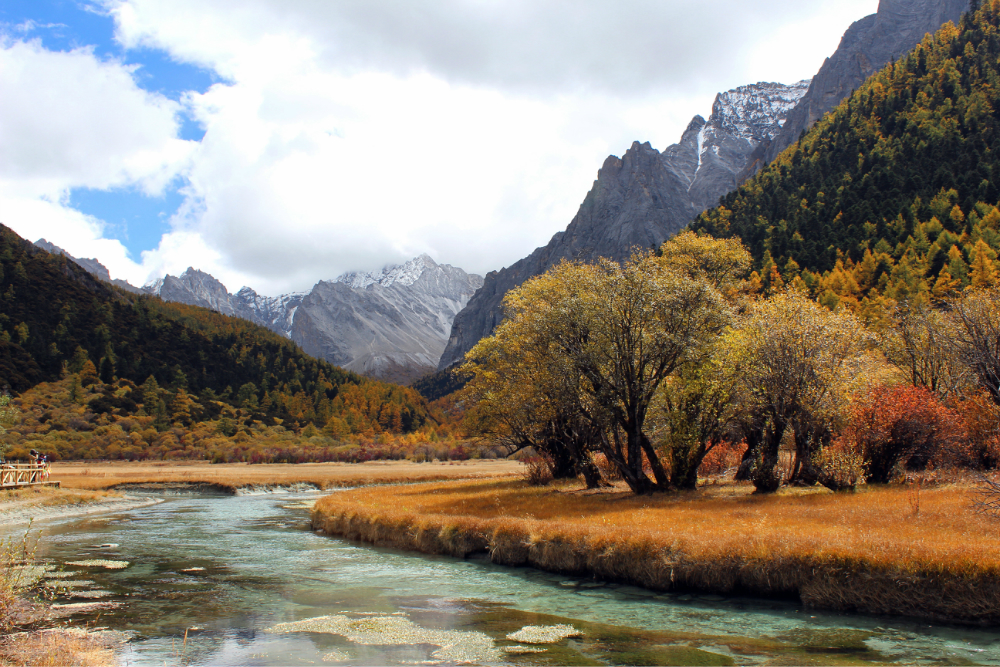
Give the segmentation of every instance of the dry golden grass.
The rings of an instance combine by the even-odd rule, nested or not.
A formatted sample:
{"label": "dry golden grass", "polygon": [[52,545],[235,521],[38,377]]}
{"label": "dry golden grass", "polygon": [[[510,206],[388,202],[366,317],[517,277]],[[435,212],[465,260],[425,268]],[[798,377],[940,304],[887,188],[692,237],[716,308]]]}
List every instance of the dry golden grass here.
{"label": "dry golden grass", "polygon": [[30,487],[17,489],[8,489],[0,491],[0,513],[7,507],[28,505],[46,507],[75,505],[96,502],[109,498],[120,497],[118,493],[108,491],[79,489],[70,490],[53,487]]}
{"label": "dry golden grass", "polygon": [[60,667],[65,666],[94,667],[116,664],[114,652],[107,641],[97,636],[91,635],[82,630],[66,629],[53,629],[9,636],[0,641],[0,666]]}
{"label": "dry golden grass", "polygon": [[170,483],[210,484],[225,489],[253,486],[282,486],[302,483],[315,485],[320,488],[472,478],[516,474],[521,467],[517,462],[502,460],[471,460],[460,462],[415,463],[408,461],[385,461],[358,464],[344,463],[270,464],[211,464],[203,462],[144,462],[52,463],[51,481],[60,481],[63,489],[107,489],[122,484]]}
{"label": "dry golden grass", "polygon": [[599,493],[577,491],[572,484],[533,488],[517,480],[480,480],[388,488],[351,490],[322,498],[314,508],[313,525],[330,533],[390,546],[463,556],[475,551],[488,551],[495,562],[577,574],[587,574],[663,590],[674,588],[800,596],[805,603],[828,608],[904,614],[977,622],[1000,621],[1000,524],[969,511],[973,499],[969,486],[948,485],[915,491],[904,487],[871,488],[856,494],[834,494],[820,490],[790,491],[771,497],[751,496],[748,487],[724,484],[677,496],[636,497],[622,490]]}

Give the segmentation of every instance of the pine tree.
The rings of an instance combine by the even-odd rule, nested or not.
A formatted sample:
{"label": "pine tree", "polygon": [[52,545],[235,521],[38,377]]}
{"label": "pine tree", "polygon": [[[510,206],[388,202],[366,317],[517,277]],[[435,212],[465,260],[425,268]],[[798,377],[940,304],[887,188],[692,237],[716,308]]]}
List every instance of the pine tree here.
{"label": "pine tree", "polygon": [[971,287],[976,288],[980,288],[991,287],[997,285],[998,279],[998,271],[993,261],[996,257],[996,253],[991,250],[981,238],[974,246],[971,266],[970,283]]}

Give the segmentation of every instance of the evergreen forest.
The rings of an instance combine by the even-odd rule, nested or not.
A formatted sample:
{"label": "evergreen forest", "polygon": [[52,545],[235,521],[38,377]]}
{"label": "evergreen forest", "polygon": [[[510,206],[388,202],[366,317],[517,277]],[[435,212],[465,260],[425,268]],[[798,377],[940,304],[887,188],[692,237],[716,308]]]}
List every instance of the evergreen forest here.
{"label": "evergreen forest", "polygon": [[[202,308],[161,301],[158,297],[132,294],[101,281],[64,256],[47,253],[2,226],[0,234],[0,377],[26,411],[26,428],[32,432],[90,431],[126,418],[155,433],[209,422],[212,432],[235,438],[240,431],[273,427],[295,433],[304,428],[322,429],[332,439],[409,434],[438,425],[442,418],[433,416],[425,399],[413,389],[371,380],[306,355],[291,341],[261,326]],[[132,457],[146,457],[153,438],[148,436],[144,447],[133,447]],[[67,417],[48,424],[55,409]],[[71,448],[73,455],[86,455],[91,448]],[[41,404],[35,415],[28,407]],[[100,446],[92,454],[104,456]]]}
{"label": "evergreen forest", "polygon": [[901,60],[887,65],[759,174],[694,221],[691,229],[718,237],[738,237],[755,259],[756,279],[770,294],[794,282],[831,309],[841,304],[871,318],[887,300],[940,299],[968,288],[997,284],[997,253],[1000,249],[1000,188],[1000,14],[996,3],[985,3],[976,13],[967,13],[957,27],[949,23]]}

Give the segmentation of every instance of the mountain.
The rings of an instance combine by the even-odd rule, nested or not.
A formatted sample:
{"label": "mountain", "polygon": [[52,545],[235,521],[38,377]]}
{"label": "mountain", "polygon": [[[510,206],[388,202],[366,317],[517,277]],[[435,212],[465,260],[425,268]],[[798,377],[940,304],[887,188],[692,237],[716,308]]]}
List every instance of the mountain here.
{"label": "mountain", "polygon": [[915,47],[927,33],[934,33],[948,21],[957,22],[970,5],[969,0],[880,0],[877,12],[852,24],[845,34],[836,52],[825,61],[799,104],[788,115],[783,129],[772,140],[761,142],[741,178],[741,182],[775,159],[779,153],[797,141],[799,137],[855,90],[873,74],[891,61],[899,58]]}
{"label": "mountain", "polygon": [[967,287],[1000,286],[1000,115],[1000,0],[992,0],[972,15],[964,15],[957,27],[950,23],[922,41],[910,54],[880,70],[769,166],[691,224],[695,231],[740,238],[753,254],[764,288],[773,291],[792,281],[831,308],[844,306],[874,318],[894,301],[945,297]]}
{"label": "mountain", "polygon": [[502,319],[502,298],[508,291],[564,260],[593,260],[600,256],[618,260],[627,258],[634,248],[649,249],[660,245],[737,185],[739,176],[757,145],[780,133],[786,113],[793,108],[808,88],[807,80],[791,85],[767,83],[745,86],[717,95],[709,120],[696,115],[678,142],[661,153],[647,143],[635,142],[622,157],[608,156],[577,214],[564,232],[557,233],[548,244],[511,266],[487,275],[484,284],[455,319],[447,345],[438,365],[441,370],[455,364],[480,339],[490,334]]}
{"label": "mountain", "polygon": [[[135,415],[143,425],[133,422],[127,429],[146,428],[154,417],[157,431],[225,417],[249,428],[313,423],[333,427],[336,434],[410,433],[429,419],[426,403],[414,390],[368,379],[307,355],[295,343],[259,325],[194,306],[170,303],[149,295],[128,293],[100,280],[64,254],[48,253],[0,224],[0,384],[18,394],[43,382],[60,381],[67,373],[76,376],[74,403],[100,386],[100,396],[94,396],[80,412],[79,430],[93,430],[106,423],[104,415]],[[172,448],[184,456],[184,446],[174,439]]]}
{"label": "mountain", "polygon": [[232,302],[231,296],[225,286],[211,275],[189,267],[179,278],[169,275],[146,284],[142,289],[145,293],[158,296],[165,301],[181,303],[210,309],[223,314],[233,316],[237,314]]}
{"label": "mountain", "polygon": [[231,295],[224,285],[209,274],[190,268],[179,277],[167,276],[144,287],[147,293],[159,295],[164,300],[208,308],[217,312],[243,318],[290,338],[310,354],[364,375],[404,383],[434,371],[447,341],[453,319],[482,284],[482,278],[449,265],[439,265],[425,254],[404,264],[389,266],[376,273],[347,273],[332,281],[320,281],[308,292],[266,298],[247,287]]}
{"label": "mountain", "polygon": [[140,289],[123,280],[111,278],[109,270],[95,258],[78,258],[74,257],[64,250],[42,238],[35,242],[36,246],[50,253],[65,256],[72,261],[76,263],[93,275],[102,280],[133,293],[140,293]]}
{"label": "mountain", "polygon": [[[719,95],[707,124],[699,115],[690,123],[679,144],[666,149],[661,158],[674,179],[663,179],[655,159],[642,159],[638,154],[649,146],[636,143],[622,158],[624,169],[615,169],[616,158],[609,158],[574,222],[547,245],[511,266],[487,275],[484,287],[456,318],[447,347],[439,363],[439,370],[454,365],[481,338],[490,334],[502,319],[502,299],[506,292],[564,259],[592,260],[598,256],[620,259],[629,254],[631,247],[658,245],[766,165],[882,66],[913,48],[927,32],[934,32],[947,21],[957,21],[969,5],[969,0],[881,0],[877,13],[854,23],[846,32],[836,52],[824,64],[817,76],[803,89],[804,82],[786,88],[774,83],[746,86]],[[610,215],[581,225],[578,221],[588,203]],[[619,179],[619,188],[600,180],[607,170],[606,180]],[[623,170],[632,180],[620,181]]]}
{"label": "mountain", "polygon": [[435,370],[437,362],[444,350],[454,317],[482,285],[483,279],[452,266],[436,264],[429,256],[423,255],[400,266],[389,267],[378,273],[348,273],[332,282],[320,282],[303,298],[294,320],[292,337],[305,351],[364,375],[400,382],[409,382]]}

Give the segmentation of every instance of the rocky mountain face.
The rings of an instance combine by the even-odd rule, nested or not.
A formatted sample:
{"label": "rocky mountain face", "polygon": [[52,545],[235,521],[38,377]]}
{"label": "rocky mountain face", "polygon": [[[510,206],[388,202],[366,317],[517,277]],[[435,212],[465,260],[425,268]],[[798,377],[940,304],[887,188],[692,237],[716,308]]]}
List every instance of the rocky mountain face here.
{"label": "rocky mountain face", "polygon": [[332,281],[321,281],[308,292],[266,297],[246,287],[231,295],[224,285],[209,274],[190,268],[178,277],[167,276],[144,287],[144,291],[167,300],[205,307],[224,314],[241,317],[293,339],[307,354],[325,359],[337,365],[369,376],[405,384],[434,370],[445,347],[454,317],[482,284],[482,278],[448,265],[439,265],[425,254],[402,265],[388,267],[376,273],[347,273]]}
{"label": "rocky mountain face", "polygon": [[78,264],[88,272],[103,281],[114,285],[133,293],[140,293],[140,289],[123,280],[111,278],[109,270],[95,258],[76,258],[61,248],[53,244],[42,238],[35,242],[34,245],[50,253],[64,256]]}
{"label": "rocky mountain face", "polygon": [[159,296],[162,300],[182,303],[207,308],[226,315],[237,316],[232,297],[225,286],[211,275],[189,267],[181,276],[177,277],[169,275],[145,285],[142,289],[146,293]]}
{"label": "rocky mountain face", "polygon": [[845,34],[836,52],[826,60],[799,104],[790,112],[780,133],[759,145],[746,169],[740,176],[739,181],[745,180],[771,161],[786,148],[797,141],[803,131],[807,131],[826,113],[834,108],[864,81],[891,61],[900,57],[916,46],[928,32],[932,34],[948,21],[957,22],[970,5],[969,0],[881,0],[877,12],[852,24]]}
{"label": "rocky mountain face", "polygon": [[484,284],[455,319],[447,346],[438,364],[442,370],[462,359],[465,353],[483,337],[489,335],[502,319],[502,298],[507,292],[565,259],[590,261],[602,256],[619,261],[627,258],[635,248],[647,249],[659,246],[736,186],[751,154],[761,141],[772,139],[780,132],[786,115],[807,91],[808,80],[791,85],[764,83],[745,86],[717,95],[709,120],[696,115],[678,143],[660,153],[648,143],[634,143],[622,157],[608,156],[576,216],[564,232],[557,233],[547,245],[509,267],[487,274]]}
{"label": "rocky mountain face", "polygon": [[304,297],[295,315],[292,338],[305,352],[366,375],[403,383],[411,381],[434,370],[446,344],[454,317],[482,285],[483,279],[454,267],[436,264],[430,257],[423,255],[401,266],[388,268],[379,273],[346,274],[331,282],[320,282]]}

